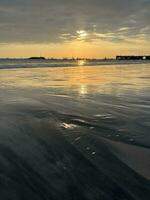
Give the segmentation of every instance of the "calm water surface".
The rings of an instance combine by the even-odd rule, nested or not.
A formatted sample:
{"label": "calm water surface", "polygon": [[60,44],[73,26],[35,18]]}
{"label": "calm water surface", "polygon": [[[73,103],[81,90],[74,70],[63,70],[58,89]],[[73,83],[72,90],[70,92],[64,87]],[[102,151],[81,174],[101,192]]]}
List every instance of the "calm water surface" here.
{"label": "calm water surface", "polygon": [[53,200],[126,200],[130,199],[141,200],[150,200],[150,98],[150,64],[135,65],[83,66],[72,67],[50,68],[10,69],[0,69],[0,195],[3,200],[7,199],[16,200],[20,199]]}

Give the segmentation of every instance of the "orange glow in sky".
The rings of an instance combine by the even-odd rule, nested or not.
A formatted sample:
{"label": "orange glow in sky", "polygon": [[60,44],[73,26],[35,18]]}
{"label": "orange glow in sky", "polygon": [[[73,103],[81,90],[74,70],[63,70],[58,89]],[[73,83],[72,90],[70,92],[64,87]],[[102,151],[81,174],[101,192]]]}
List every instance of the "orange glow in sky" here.
{"label": "orange glow in sky", "polygon": [[19,43],[5,44],[0,44],[0,57],[23,58],[29,57],[32,56],[44,56],[48,58],[54,57],[55,58],[71,57],[90,58],[103,58],[107,57],[109,58],[114,57],[117,55],[128,54],[132,54],[136,55],[141,54],[148,54],[150,51],[150,46],[146,41],[138,39],[134,39],[133,41],[115,43],[108,41],[100,40],[86,41],[87,33],[83,31],[77,31],[78,35],[78,37],[72,41],[68,41],[56,43],[52,43],[46,44],[47,43],[31,44],[26,44],[28,43],[23,44]]}

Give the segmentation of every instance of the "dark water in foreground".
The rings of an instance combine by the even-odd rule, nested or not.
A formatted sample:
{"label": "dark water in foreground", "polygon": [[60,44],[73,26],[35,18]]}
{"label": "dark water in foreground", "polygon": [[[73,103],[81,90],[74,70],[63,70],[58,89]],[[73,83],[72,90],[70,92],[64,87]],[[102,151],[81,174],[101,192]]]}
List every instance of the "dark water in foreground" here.
{"label": "dark water in foreground", "polygon": [[0,69],[0,199],[5,200],[94,200],[150,200],[150,103],[150,64],[143,65],[105,66],[96,66],[88,67],[84,66],[61,68],[7,69]]}

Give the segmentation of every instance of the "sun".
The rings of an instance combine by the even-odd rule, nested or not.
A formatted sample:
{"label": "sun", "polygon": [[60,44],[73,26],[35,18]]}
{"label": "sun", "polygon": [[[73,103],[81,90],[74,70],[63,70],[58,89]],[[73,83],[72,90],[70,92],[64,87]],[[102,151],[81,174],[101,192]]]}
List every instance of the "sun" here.
{"label": "sun", "polygon": [[85,39],[88,35],[88,33],[84,30],[79,30],[75,32],[78,34],[78,39]]}

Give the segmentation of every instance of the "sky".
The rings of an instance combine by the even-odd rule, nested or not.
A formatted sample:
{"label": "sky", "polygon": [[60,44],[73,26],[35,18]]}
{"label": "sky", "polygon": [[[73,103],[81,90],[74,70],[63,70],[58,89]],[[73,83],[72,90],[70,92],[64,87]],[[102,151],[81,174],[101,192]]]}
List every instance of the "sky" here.
{"label": "sky", "polygon": [[24,57],[35,56],[56,57],[60,58],[65,57],[102,58],[107,57],[114,57],[117,55],[136,55],[140,54],[145,55],[150,54],[150,4],[150,0],[0,0],[0,57]]}

